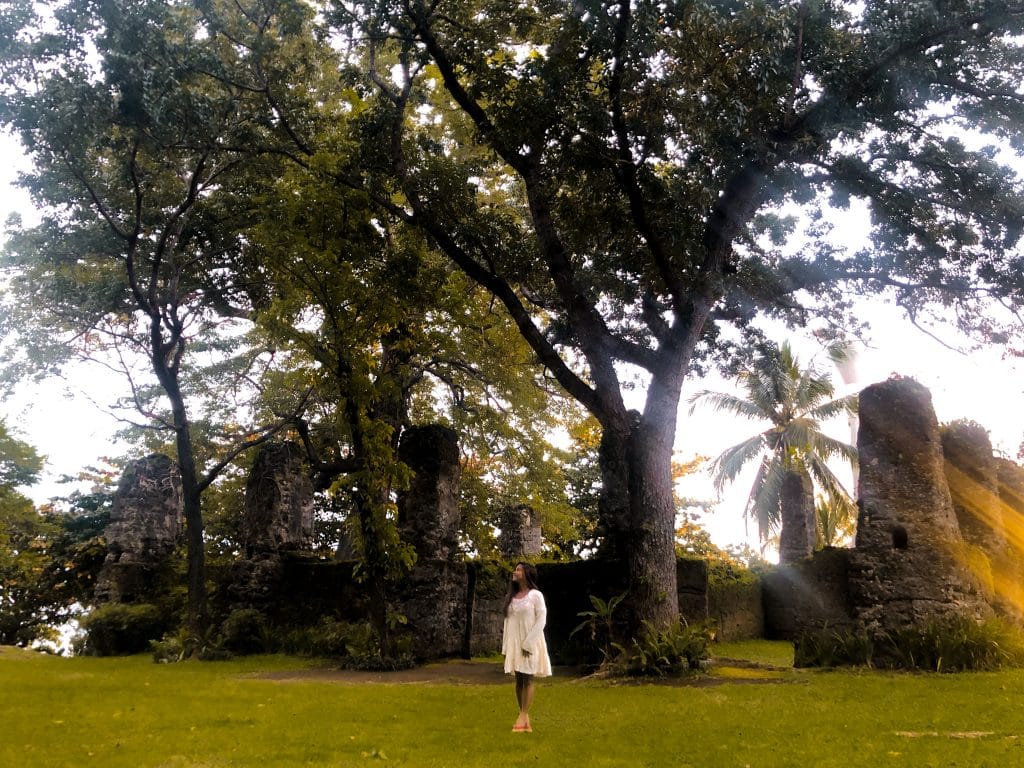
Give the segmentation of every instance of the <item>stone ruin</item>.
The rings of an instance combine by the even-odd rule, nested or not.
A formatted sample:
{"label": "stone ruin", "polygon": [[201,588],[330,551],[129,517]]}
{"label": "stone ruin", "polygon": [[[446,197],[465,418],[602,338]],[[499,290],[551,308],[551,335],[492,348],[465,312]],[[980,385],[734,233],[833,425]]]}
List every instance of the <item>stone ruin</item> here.
{"label": "stone ruin", "polygon": [[946,465],[939,429],[928,390],[911,379],[892,379],[866,388],[860,395],[858,445],[860,473],[856,543],[851,555],[850,582],[852,603],[858,623],[873,636],[951,616],[967,615],[979,618],[992,614],[977,574],[969,567],[965,543],[945,474]]}
{"label": "stone ruin", "polygon": [[1016,478],[1019,488],[1024,490],[1023,470],[1009,462],[1009,468],[992,458],[992,448],[984,431],[972,425],[954,425],[941,432],[926,388],[911,379],[895,378],[865,388],[860,395],[858,514],[856,541],[852,549],[829,548],[770,574],[764,581],[766,635],[797,639],[820,631],[863,632],[874,638],[951,616],[980,619],[1005,612],[1012,600],[1000,600],[995,573],[1014,573],[1006,536],[1002,519],[1010,507],[1002,497],[1011,486],[999,473]]}
{"label": "stone ruin", "polygon": [[506,508],[500,516],[499,525],[498,549],[502,557],[511,562],[521,560],[533,561],[541,555],[543,546],[542,528],[538,516],[529,505],[521,504]]}
{"label": "stone ruin", "polygon": [[269,442],[260,447],[246,483],[243,520],[241,528],[244,557],[233,565],[228,592],[234,607],[266,608],[269,602],[279,597],[279,586],[282,574],[281,553],[309,549],[313,539],[313,486],[304,452],[298,444],[291,442]]}
{"label": "stone ruin", "polygon": [[128,464],[113,497],[110,521],[105,530],[108,552],[97,579],[95,594],[99,601],[128,603],[140,601],[150,591],[154,570],[165,562],[179,541],[183,530],[182,499],[180,477],[176,463],[165,455],[156,453]]}
{"label": "stone ruin", "polygon": [[812,554],[816,541],[814,495],[811,477],[805,472],[787,470],[783,476],[780,493],[783,515],[779,547],[780,563],[796,562]]}
{"label": "stone ruin", "polygon": [[435,657],[459,654],[464,647],[468,625],[472,622],[466,605],[467,570],[464,562],[452,556],[457,552],[460,517],[458,498],[461,468],[457,434],[449,428],[439,425],[412,426],[403,432],[399,447],[399,457],[413,473],[409,488],[398,496],[398,519],[401,538],[414,547],[417,558],[413,568],[399,588],[395,607],[406,619],[413,638],[413,654],[422,657]]}
{"label": "stone ruin", "polygon": [[242,536],[245,553],[249,557],[263,553],[308,549],[313,539],[313,487],[306,458],[300,446],[292,442],[266,443],[258,452],[246,485]]}

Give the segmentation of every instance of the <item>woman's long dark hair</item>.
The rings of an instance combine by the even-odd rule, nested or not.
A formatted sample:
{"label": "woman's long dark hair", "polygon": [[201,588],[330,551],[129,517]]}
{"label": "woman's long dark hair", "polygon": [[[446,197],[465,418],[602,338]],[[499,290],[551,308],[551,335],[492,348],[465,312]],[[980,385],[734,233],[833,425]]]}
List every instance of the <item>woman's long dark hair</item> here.
{"label": "woman's long dark hair", "polygon": [[[516,566],[522,566],[526,582],[528,589],[538,589],[538,578],[537,569],[532,565],[523,561],[516,563]],[[514,580],[510,580],[509,588],[506,596],[504,608],[504,615],[508,615],[510,605],[513,598],[518,591],[519,587]]]}

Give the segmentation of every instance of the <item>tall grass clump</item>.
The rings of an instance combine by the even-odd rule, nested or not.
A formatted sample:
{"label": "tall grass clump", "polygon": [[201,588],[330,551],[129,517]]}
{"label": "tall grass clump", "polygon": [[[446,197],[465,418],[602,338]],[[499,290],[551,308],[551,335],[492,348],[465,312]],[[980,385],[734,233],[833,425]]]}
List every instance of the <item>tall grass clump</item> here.
{"label": "tall grass clump", "polygon": [[828,667],[872,665],[873,644],[869,635],[863,631],[834,630],[826,626],[819,630],[802,633],[794,640],[794,667]]}
{"label": "tall grass clump", "polygon": [[1005,667],[1024,667],[1024,638],[1019,631],[1000,619],[993,619],[977,622],[967,617],[951,617],[935,620],[919,626],[908,627],[887,633],[885,650],[889,666],[943,672],[995,670]]}
{"label": "tall grass clump", "polygon": [[802,634],[794,641],[794,666],[799,667],[833,667],[862,665],[887,668],[945,672],[972,671],[990,671],[1003,668],[1024,666],[1024,634],[999,618],[978,622],[968,617],[945,617],[883,633],[873,637],[861,630],[821,630]]}

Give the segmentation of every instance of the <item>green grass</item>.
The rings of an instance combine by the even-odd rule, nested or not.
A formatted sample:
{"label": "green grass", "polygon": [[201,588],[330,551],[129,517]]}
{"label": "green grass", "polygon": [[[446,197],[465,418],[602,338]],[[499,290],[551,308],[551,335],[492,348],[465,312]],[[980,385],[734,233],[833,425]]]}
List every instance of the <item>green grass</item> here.
{"label": "green grass", "polygon": [[[775,766],[1008,766],[1024,764],[1024,720],[1019,713],[1024,671],[951,675],[799,670],[773,671],[767,682],[752,682],[749,674],[692,687],[558,678],[540,684],[533,712],[534,734],[510,734],[515,712],[512,685],[392,684],[356,685],[322,681],[278,682],[258,677],[257,672],[296,668],[304,662],[275,656],[218,663],[153,664],[148,657],[62,659],[0,648],[0,766],[15,768],[179,768],[372,766],[674,766],[771,768]],[[728,657],[782,658],[782,644],[731,644]]]}

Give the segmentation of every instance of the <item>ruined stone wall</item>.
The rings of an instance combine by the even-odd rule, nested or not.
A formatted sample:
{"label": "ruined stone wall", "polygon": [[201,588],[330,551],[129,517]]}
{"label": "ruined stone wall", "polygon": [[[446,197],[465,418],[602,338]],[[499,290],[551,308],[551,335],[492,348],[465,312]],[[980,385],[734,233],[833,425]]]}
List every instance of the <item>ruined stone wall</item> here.
{"label": "ruined stone wall", "polygon": [[827,628],[831,631],[845,631],[851,629],[854,623],[849,583],[849,567],[852,550],[839,548],[827,548],[818,552],[811,558],[772,570],[762,577],[764,637],[771,639],[795,639],[806,633],[814,633]]}
{"label": "ruined stone wall", "polygon": [[166,455],[156,453],[131,463],[126,467],[113,497],[110,520],[105,530],[108,552],[96,582],[95,595],[102,602],[139,602],[147,599],[153,587],[153,574],[166,560],[180,539],[183,526],[183,519],[180,476],[176,463]]}
{"label": "ruined stone wall", "polygon": [[899,629],[950,615],[984,616],[991,613],[978,580],[967,568],[964,556],[964,544],[944,473],[944,459],[930,393],[916,381],[896,378],[867,387],[860,395],[858,446],[860,456],[859,511],[856,544],[850,563],[850,593],[856,619],[871,634]]}
{"label": "ruined stone wall", "polygon": [[499,526],[498,548],[503,558],[513,562],[522,559],[529,561],[535,560],[541,555],[543,544],[542,528],[538,517],[530,506],[524,504],[510,507],[504,510],[500,517]]}

